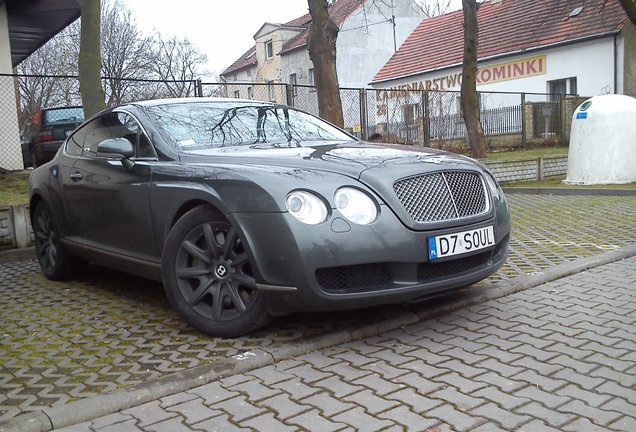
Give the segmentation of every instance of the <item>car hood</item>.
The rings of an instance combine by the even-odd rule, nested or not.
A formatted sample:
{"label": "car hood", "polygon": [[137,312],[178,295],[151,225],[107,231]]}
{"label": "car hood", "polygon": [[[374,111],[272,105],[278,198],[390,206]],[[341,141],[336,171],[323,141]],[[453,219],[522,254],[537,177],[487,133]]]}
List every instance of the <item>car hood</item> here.
{"label": "car hood", "polygon": [[183,154],[181,158],[182,162],[199,163],[253,165],[324,171],[334,172],[364,181],[377,176],[393,180],[418,173],[442,169],[458,169],[475,168],[474,161],[466,157],[436,149],[401,145],[337,142],[325,144],[290,147],[287,143],[275,144],[258,144],[199,151]]}

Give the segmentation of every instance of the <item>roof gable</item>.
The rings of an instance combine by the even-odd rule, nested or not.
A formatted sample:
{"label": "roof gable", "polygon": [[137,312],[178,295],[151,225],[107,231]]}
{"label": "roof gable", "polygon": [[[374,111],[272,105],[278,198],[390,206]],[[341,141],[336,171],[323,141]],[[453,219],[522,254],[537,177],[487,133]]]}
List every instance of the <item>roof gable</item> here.
{"label": "roof gable", "polygon": [[[257,33],[258,36],[267,26],[279,26],[282,28],[296,28],[303,27],[299,34],[288,41],[284,44],[280,54],[306,47],[309,30],[312,21],[310,13],[308,13],[283,24],[274,24],[266,23],[261,27]],[[353,12],[359,8],[366,0],[337,0],[329,9],[330,16],[337,26],[341,26]],[[226,75],[249,66],[256,65],[256,59],[254,55],[255,47],[249,50],[222,73],[222,75]]]}
{"label": "roof gable", "polygon": [[[592,0],[503,0],[502,4],[494,5],[488,0],[479,5],[478,10],[479,43],[478,56],[480,60],[500,56],[515,54],[552,45],[569,43],[619,32],[626,20],[626,16],[618,1]],[[389,80],[461,64],[463,60],[463,14],[461,10],[424,20],[407,39],[385,66],[376,75],[373,82]],[[583,8],[576,16],[570,16],[579,7]]]}

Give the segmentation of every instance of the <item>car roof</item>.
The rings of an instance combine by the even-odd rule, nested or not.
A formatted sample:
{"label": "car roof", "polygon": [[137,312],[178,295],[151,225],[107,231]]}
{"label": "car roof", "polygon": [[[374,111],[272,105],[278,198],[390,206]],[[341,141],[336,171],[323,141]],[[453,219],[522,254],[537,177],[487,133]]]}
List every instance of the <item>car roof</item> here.
{"label": "car roof", "polygon": [[204,103],[206,102],[243,104],[256,105],[282,105],[278,103],[258,101],[250,99],[224,98],[218,97],[189,97],[185,98],[178,98],[156,99],[132,102],[125,105],[137,105],[146,107],[153,106],[171,104],[194,103]]}

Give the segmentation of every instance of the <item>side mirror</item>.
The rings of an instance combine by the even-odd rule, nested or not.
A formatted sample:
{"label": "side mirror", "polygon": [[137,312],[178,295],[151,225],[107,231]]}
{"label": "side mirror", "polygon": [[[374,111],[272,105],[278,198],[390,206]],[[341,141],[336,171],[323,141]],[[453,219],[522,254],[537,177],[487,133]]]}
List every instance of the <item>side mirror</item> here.
{"label": "side mirror", "polygon": [[103,153],[120,155],[124,158],[128,158],[133,157],[135,153],[133,145],[128,139],[124,138],[112,138],[103,141],[98,144],[97,151],[99,153]]}

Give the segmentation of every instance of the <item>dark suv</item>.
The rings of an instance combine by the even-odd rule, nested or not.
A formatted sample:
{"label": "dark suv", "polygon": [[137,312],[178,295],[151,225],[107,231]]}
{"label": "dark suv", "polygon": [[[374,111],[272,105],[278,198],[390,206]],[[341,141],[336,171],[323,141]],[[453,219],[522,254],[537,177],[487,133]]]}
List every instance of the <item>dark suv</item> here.
{"label": "dark suv", "polygon": [[[82,107],[63,107],[61,108],[48,108],[39,110],[32,114],[27,121],[25,128],[23,139],[23,153],[29,152],[31,166],[36,167],[51,160],[66,138],[72,131],[84,121],[84,113]],[[25,159],[25,165],[27,165],[26,157]]]}

